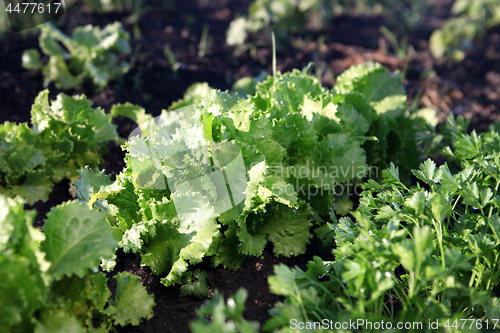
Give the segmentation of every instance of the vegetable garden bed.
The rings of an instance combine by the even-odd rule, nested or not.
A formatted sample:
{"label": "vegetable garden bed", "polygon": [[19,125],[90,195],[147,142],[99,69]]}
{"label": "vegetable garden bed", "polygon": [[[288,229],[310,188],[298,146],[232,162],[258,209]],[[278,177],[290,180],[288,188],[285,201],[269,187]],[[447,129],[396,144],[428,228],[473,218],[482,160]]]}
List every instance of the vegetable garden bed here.
{"label": "vegetable garden bed", "polygon": [[[95,108],[100,107],[110,113],[114,104],[129,102],[141,106],[154,117],[158,116],[174,102],[182,98],[187,88],[197,82],[207,82],[211,87],[223,90],[231,89],[234,82],[243,77],[258,77],[262,71],[273,74],[271,45],[255,49],[255,54],[245,52],[235,56],[232,48],[226,44],[226,30],[236,13],[245,13],[249,3],[244,1],[192,1],[174,2],[153,0],[143,2],[144,12],[135,26],[126,13],[95,14],[82,4],[70,11],[60,29],[69,35],[75,27],[88,24],[104,26],[117,20],[123,22],[124,29],[132,34],[135,28],[141,32],[131,39],[130,71],[99,90],[88,81],[81,87],[64,93],[71,95],[85,94]],[[461,63],[432,59],[427,45],[430,34],[448,16],[449,2],[438,2],[424,24],[409,35],[409,42],[415,47],[415,54],[409,59],[403,83],[410,104],[414,100],[420,101],[416,108],[425,107],[436,109],[440,124],[444,124],[449,114],[471,118],[469,130],[486,131],[492,123],[497,123],[500,110],[500,31],[498,27],[488,30],[485,36],[475,42],[474,48]],[[404,70],[405,62],[392,54],[387,37],[379,32],[379,27],[387,23],[383,16],[351,14],[337,16],[319,31],[309,31],[310,40],[304,38],[299,47],[284,46],[276,52],[276,69],[283,73],[306,67],[310,61],[327,67],[333,75],[318,65],[314,70],[320,73],[318,82],[329,88],[333,87],[338,76],[352,66],[370,61],[379,62],[391,71]],[[311,230],[311,237],[304,254],[292,258],[275,257],[273,245],[269,241],[261,253],[246,261],[237,270],[229,270],[220,266],[213,269],[209,256],[189,267],[190,271],[197,269],[207,272],[206,281],[210,297],[217,290],[227,298],[243,286],[247,291],[245,319],[259,322],[262,327],[270,317],[268,311],[286,298],[270,292],[267,278],[275,273],[273,267],[281,263],[306,270],[308,262],[318,255],[324,261],[335,260],[330,247],[323,248],[323,239]],[[127,272],[139,277],[156,304],[153,317],[137,326],[116,327],[117,332],[190,332],[189,323],[196,318],[195,311],[205,303],[206,297],[182,296],[180,285],[165,286],[161,281],[167,274],[154,275],[150,267],[141,265],[141,255],[117,249],[116,268],[107,274],[107,284],[114,297],[117,283],[113,278],[120,272]],[[44,89],[42,70],[27,71],[21,67],[22,54],[25,50],[38,47],[38,37],[34,35],[11,34],[3,38],[0,53],[0,100],[2,107],[0,122],[31,122],[30,111],[37,95]],[[42,227],[50,209],[73,198],[67,189],[73,181],[66,178],[55,185],[46,202],[39,201],[24,208],[37,210],[33,225]],[[103,156],[104,162],[101,168],[115,181],[125,166],[125,153],[116,142],[110,141],[107,145],[109,152]],[[120,137],[127,138],[136,125],[128,117],[116,116],[112,120]],[[411,178],[413,184],[426,182],[429,189],[436,179],[430,175],[432,167],[429,163],[420,178]],[[203,32],[207,26],[211,44],[200,54]],[[49,99],[54,100],[60,91],[51,83]],[[406,162],[401,162],[400,171],[410,179],[410,172]],[[352,240],[345,238],[343,246],[346,255],[351,255],[346,248],[363,245],[345,245]],[[388,180],[386,185],[403,191],[396,182]],[[165,46],[174,54],[175,64],[168,56]],[[462,142],[457,151],[467,151],[467,146]],[[446,159],[435,154],[436,161],[440,164]],[[351,196],[351,200],[358,206],[359,196]],[[499,297],[498,286],[491,295]],[[464,154],[463,159],[480,158]],[[259,35],[255,35],[255,40],[264,39]],[[328,219],[327,211],[320,215]],[[120,319],[116,323],[129,323]],[[476,203],[466,203],[476,208]],[[499,311],[498,304],[492,311]],[[418,169],[418,163],[411,168]]]}

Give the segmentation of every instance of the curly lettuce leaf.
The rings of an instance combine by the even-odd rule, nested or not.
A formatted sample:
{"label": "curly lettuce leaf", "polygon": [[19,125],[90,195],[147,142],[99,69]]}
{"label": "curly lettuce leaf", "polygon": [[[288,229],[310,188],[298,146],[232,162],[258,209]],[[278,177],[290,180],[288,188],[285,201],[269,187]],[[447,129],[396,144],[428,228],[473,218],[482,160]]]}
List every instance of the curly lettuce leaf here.
{"label": "curly lettuce leaf", "polygon": [[273,251],[276,256],[292,257],[304,253],[309,240],[312,236],[309,231],[312,225],[310,221],[311,209],[308,205],[302,205],[297,208],[291,208],[281,204],[268,205],[262,215],[251,215],[241,219],[237,222],[240,228],[237,232],[238,237],[241,243],[238,248],[240,252],[256,256],[261,255],[268,240],[273,243]]}
{"label": "curly lettuce leaf", "polygon": [[337,77],[337,81],[333,89],[337,94],[346,94],[355,91],[362,93],[370,104],[377,112],[377,114],[385,114],[395,118],[404,112],[406,105],[406,95],[402,83],[402,76],[398,73],[388,73],[386,69],[378,63],[370,63],[368,64],[354,65]]}
{"label": "curly lettuce leaf", "polygon": [[141,263],[149,266],[155,274],[169,273],[175,262],[182,259],[179,254],[181,250],[189,245],[194,233],[192,234],[187,234],[179,233],[175,227],[167,223],[159,223],[156,227],[156,234],[153,236],[149,236],[146,245],[142,247],[143,254],[141,255],[142,259]]}
{"label": "curly lettuce leaf", "polygon": [[12,328],[19,331],[26,331],[32,329],[32,322],[31,317],[34,311],[42,304],[47,287],[42,274],[48,267],[38,243],[45,237],[40,231],[32,227],[35,212],[24,211],[23,202],[19,199],[13,200],[0,194],[0,277],[2,281],[0,288],[0,310],[3,314],[0,318],[1,325],[8,331]]}
{"label": "curly lettuce leaf", "polygon": [[230,270],[235,270],[241,267],[242,264],[252,258],[252,256],[243,254],[236,250],[240,244],[240,241],[236,233],[238,229],[237,225],[232,224],[228,228],[224,233],[224,237],[220,237],[215,239],[212,245],[211,250],[214,254],[212,258],[212,263],[214,266],[223,265],[224,268]]}
{"label": "curly lettuce leaf", "polygon": [[142,263],[147,264],[157,274],[168,273],[166,277],[161,280],[164,285],[171,285],[180,282],[180,278],[188,270],[188,263],[193,264],[199,263],[207,253],[212,243],[212,239],[218,235],[218,226],[213,219],[204,220],[203,214],[198,217],[203,221],[198,221],[195,225],[182,232],[174,226],[167,223],[158,223],[156,226],[156,235],[148,237],[147,243],[143,246]]}
{"label": "curly lettuce leaf", "polygon": [[125,174],[121,173],[113,183],[104,187],[97,193],[90,194],[91,200],[87,203],[91,208],[98,199],[102,199],[105,209],[108,214],[108,221],[113,228],[118,231],[122,236],[134,223],[142,220],[140,207],[137,201],[137,196],[134,190],[134,184],[131,183],[129,178]]}
{"label": "curly lettuce leaf", "polygon": [[314,98],[325,91],[318,79],[312,76],[307,74],[307,68],[302,71],[295,69],[291,72],[283,74],[279,73],[275,78],[270,76],[265,80],[258,83],[256,89],[256,96],[249,98],[260,110],[270,111],[272,117],[278,119],[289,113],[297,112],[305,97],[308,96]]}

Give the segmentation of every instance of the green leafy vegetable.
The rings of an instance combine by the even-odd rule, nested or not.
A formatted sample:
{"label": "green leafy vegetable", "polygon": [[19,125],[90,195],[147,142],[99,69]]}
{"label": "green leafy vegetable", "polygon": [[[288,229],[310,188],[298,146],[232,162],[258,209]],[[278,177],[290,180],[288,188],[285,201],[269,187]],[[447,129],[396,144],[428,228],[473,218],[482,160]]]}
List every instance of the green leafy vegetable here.
{"label": "green leafy vegetable", "polygon": [[47,216],[43,233],[31,226],[36,212],[23,210],[23,202],[19,199],[13,199],[0,195],[0,277],[2,281],[0,288],[0,305],[2,330],[6,332],[86,332],[94,331],[107,332],[113,329],[113,325],[139,325],[141,318],[151,318],[154,302],[143,287],[137,283],[139,278],[126,273],[119,273],[117,278],[117,291],[114,300],[107,286],[107,277],[101,272],[96,272],[101,257],[108,258],[113,254],[116,244],[112,238],[112,231],[101,212],[90,210],[87,206],[75,201],[62,204],[53,208]]}
{"label": "green leafy vegetable", "polygon": [[49,103],[48,90],[43,90],[36,98],[31,111],[31,118],[32,128],[25,123],[17,124],[6,122],[0,126],[0,193],[12,196],[17,195],[22,196],[29,205],[39,200],[46,201],[54,185],[65,178],[71,179],[77,176],[77,168],[88,165],[94,169],[98,168],[103,161],[101,157],[107,150],[107,142],[117,136],[115,126],[111,124],[111,117],[98,108],[93,110],[90,102],[84,95],[71,97],[59,94],[56,99]]}
{"label": "green leafy vegetable", "polygon": [[53,80],[59,89],[66,90],[75,88],[81,85],[85,79],[90,78],[97,87],[105,87],[109,81],[122,76],[129,70],[129,64],[120,60],[119,55],[131,53],[128,33],[123,30],[120,22],[116,22],[101,29],[90,25],[83,27],[78,27],[73,30],[71,37],[65,35],[50,23],[39,26],[42,32],[39,39],[40,47],[45,55],[49,56],[48,62],[44,67],[41,63],[38,51],[33,49],[25,51],[22,59],[25,69],[42,69],[45,77],[44,85],[48,86]]}
{"label": "green leafy vegetable", "polygon": [[[414,134],[417,130],[416,122],[405,113],[405,97],[400,74],[389,74],[381,65],[369,64],[354,67],[341,76],[333,91],[323,88],[317,79],[308,74],[306,70],[277,75],[258,83],[253,96],[241,97],[198,85],[189,88],[184,100],[178,101],[172,109],[151,120],[142,108],[128,104],[115,107],[112,114],[126,116],[138,122],[140,127],[133,131],[124,147],[127,151],[125,169],[112,184],[106,185],[103,177],[82,171],[77,186],[80,200],[88,201],[89,206],[105,211],[116,240],[124,250],[140,253],[143,264],[150,266],[154,273],[167,275],[161,280],[167,286],[176,283],[194,283],[188,266],[198,263],[205,257],[212,257],[213,264],[236,270],[248,257],[261,255],[268,242],[272,243],[275,255],[288,257],[303,254],[311,237],[312,214],[327,215],[336,194],[345,200],[335,189],[349,186],[371,175],[370,167],[388,163],[384,156],[401,157],[401,162],[410,165],[418,163],[419,152]],[[366,134],[370,132],[379,139],[370,146],[386,155],[368,154]],[[201,293],[200,289],[187,286],[182,291]],[[401,141],[388,143],[389,137],[399,135]],[[379,124],[385,124],[388,130],[378,131]],[[403,133],[402,124],[407,126]],[[367,156],[377,156],[367,160]]]}

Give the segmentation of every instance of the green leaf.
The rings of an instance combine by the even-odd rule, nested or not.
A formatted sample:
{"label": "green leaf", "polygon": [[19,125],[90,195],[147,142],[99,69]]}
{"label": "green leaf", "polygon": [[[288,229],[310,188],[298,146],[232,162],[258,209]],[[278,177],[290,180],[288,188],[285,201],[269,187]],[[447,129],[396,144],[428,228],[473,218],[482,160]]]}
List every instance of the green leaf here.
{"label": "green leaf", "polygon": [[201,115],[201,121],[203,128],[203,132],[204,136],[207,140],[214,141],[212,134],[213,130],[212,126],[213,124],[213,115],[209,113],[206,113]]}
{"label": "green leaf", "polygon": [[[318,149],[315,155],[315,164],[318,165],[318,172],[323,167],[327,166],[328,177],[321,182],[321,177],[319,178],[320,182],[316,181],[319,186],[329,184],[333,187],[337,183],[341,183],[356,178],[360,179],[364,177],[368,170],[365,153],[361,147],[359,141],[351,140],[346,134],[330,134],[318,145]],[[311,171],[310,176],[314,175]]]}
{"label": "green leaf", "polygon": [[93,143],[95,143],[97,147],[101,148],[103,146],[107,145],[107,142],[114,140],[117,136],[116,127],[117,126],[111,123],[111,115],[106,114],[100,109],[96,109],[88,113],[87,119],[87,123],[92,126],[93,134]]}
{"label": "green leaf", "polygon": [[15,151],[14,153],[9,156],[8,161],[10,164],[12,169],[21,171],[31,171],[36,167],[45,163],[45,159],[42,151],[31,146],[24,146]]}
{"label": "green leaf", "polygon": [[213,219],[203,221],[199,220],[192,228],[180,233],[176,227],[167,223],[160,223],[156,224],[156,236],[150,236],[146,244],[143,248],[142,263],[149,265],[155,274],[168,273],[166,277],[162,279],[162,283],[169,285],[180,282],[180,278],[186,271],[188,267],[188,260],[191,264],[200,262],[208,250],[212,242],[213,237],[216,237],[218,231]]}
{"label": "green leaf", "polygon": [[34,133],[39,133],[43,131],[49,124],[51,116],[49,110],[50,110],[49,97],[49,92],[47,89],[40,92],[35,99],[34,103],[31,110],[31,122],[33,126]]}
{"label": "green leaf", "polygon": [[98,193],[102,188],[111,184],[110,175],[106,175],[103,171],[96,173],[89,170],[88,166],[87,166],[77,171],[79,175],[79,181],[75,181],[73,184],[77,189],[76,195],[77,199],[85,203],[87,203],[91,199],[90,194]]}
{"label": "green leaf", "polygon": [[22,64],[23,68],[30,70],[38,69],[42,68],[42,65],[40,61],[40,56],[37,50],[35,49],[30,49],[25,51],[24,52],[22,58]]}
{"label": "green leaf", "polygon": [[479,191],[478,185],[476,182],[468,183],[470,182],[466,182],[462,184],[462,190],[465,194],[465,198],[464,202],[469,205],[471,205],[476,208],[484,208],[481,204],[480,192]]}
{"label": "green leaf", "polygon": [[157,221],[152,220],[150,221],[142,221],[138,223],[133,224],[131,228],[125,231],[121,240],[118,245],[123,248],[125,252],[131,251],[135,253],[140,252],[144,242],[143,238],[148,235],[155,236],[156,230],[155,226]]}
{"label": "green leaf", "polygon": [[137,201],[137,195],[134,190],[134,186],[126,176],[122,173],[120,173],[114,183],[103,188],[97,194],[90,194],[91,199],[88,204],[88,205],[92,206],[97,199],[105,199],[108,208],[116,218],[118,221],[112,224],[117,227],[123,232],[130,228],[134,222],[138,222],[142,220],[142,216],[140,214],[140,207]]}
{"label": "green leaf", "polygon": [[[391,129],[387,117],[383,116],[375,119],[370,128],[367,134],[376,137],[378,141],[368,141],[364,143],[364,148],[366,152],[367,160],[368,165],[374,165],[380,168],[387,168],[388,161],[392,161],[389,157],[389,134],[391,133]],[[377,173],[376,178],[380,177]]]}
{"label": "green leaf", "polygon": [[471,135],[466,135],[463,133],[458,133],[457,137],[454,141],[454,149],[457,159],[471,159],[478,155],[481,150],[483,145],[482,140],[474,130]]}
{"label": "green leaf", "polygon": [[405,201],[405,205],[413,210],[414,216],[418,218],[419,217],[423,215],[425,206],[426,204],[426,196],[424,192],[425,191],[416,191],[411,198],[407,198]]}
{"label": "green leaf", "polygon": [[421,180],[430,185],[433,185],[439,182],[440,182],[442,175],[442,169],[437,169],[436,171],[436,166],[433,160],[427,159],[425,162],[420,165],[420,170],[414,171],[413,172],[414,175]]}
{"label": "green leaf", "polygon": [[43,244],[43,248],[47,255],[47,260],[52,263],[47,273],[57,279],[75,274],[81,277],[87,274],[90,269],[95,269],[99,265],[101,257],[109,258],[113,255],[116,245],[112,237],[110,228],[106,221],[103,213],[94,210],[90,210],[86,205],[74,201],[63,204],[51,209],[47,216],[44,229],[46,239]]}
{"label": "green leaf", "polygon": [[224,238],[220,239],[215,239],[212,247],[215,254],[212,260],[213,266],[223,265],[224,268],[230,270],[235,270],[241,267],[244,262],[252,258],[251,256],[242,254],[234,249],[239,247],[240,241],[236,234],[238,227],[234,225],[230,225],[228,229],[224,232]]}
{"label": "green leaf", "polygon": [[412,117],[418,117],[424,119],[427,123],[433,127],[435,127],[438,125],[439,121],[436,110],[435,110],[431,108],[423,108],[421,109],[420,109],[416,112],[412,114]]}
{"label": "green leaf", "polygon": [[83,95],[71,97],[61,94],[59,94],[56,99],[52,104],[51,108],[56,119],[61,120],[67,123],[74,123],[79,120],[88,120],[83,117],[89,116],[87,115],[94,110],[91,108],[92,102]]}
{"label": "green leaf", "polygon": [[113,117],[124,116],[136,122],[138,126],[142,128],[146,123],[153,119],[151,115],[145,113],[145,109],[140,106],[131,104],[130,102],[125,104],[117,104],[113,105],[110,112]]}
{"label": "green leaf", "polygon": [[98,31],[100,30],[94,30],[92,26],[88,25],[84,27],[79,27],[75,28],[72,32],[72,37],[75,42],[76,43],[89,49],[89,50],[97,44],[99,40],[98,37]]}
{"label": "green leaf", "polygon": [[40,172],[30,172],[27,176],[23,184],[19,186],[13,186],[11,192],[25,199],[28,204],[32,204],[39,200],[47,201],[52,190],[54,185],[52,181],[49,180],[49,177]]}
{"label": "green leaf", "polygon": [[335,233],[335,241],[338,247],[342,246],[344,244],[348,244],[349,242],[353,242],[358,233],[352,221],[349,217],[342,217],[337,224],[333,223],[331,226]]}
{"label": "green leaf", "polygon": [[459,248],[446,248],[445,250],[446,266],[450,271],[459,270],[471,270],[471,265],[469,262],[473,257],[469,255],[464,255]]}
{"label": "green leaf", "polygon": [[269,288],[272,293],[283,296],[293,296],[295,293],[294,286],[297,286],[295,281],[296,277],[293,270],[286,266],[282,263],[279,264],[274,266],[274,274],[268,277]]}
{"label": "green leaf", "polygon": [[499,241],[500,243],[500,217],[497,215],[493,215],[489,221],[490,228],[491,228],[498,243]]}
{"label": "green leaf", "polygon": [[489,305],[485,306],[486,314],[486,316],[492,320],[495,320],[500,314],[500,299],[496,297],[495,297],[491,299],[491,303]]}
{"label": "green leaf", "polygon": [[282,161],[286,154],[286,150],[280,145],[276,142],[272,140],[261,140],[256,144],[256,148],[265,156],[268,165],[281,165]]}
{"label": "green leaf", "polygon": [[59,36],[60,32],[59,30],[50,24],[49,24],[47,28],[42,29],[42,32],[39,38],[40,47],[45,54],[51,56],[65,56],[66,52],[58,42],[56,41],[55,36]]}
{"label": "green leaf", "polygon": [[382,175],[386,184],[397,184],[401,183],[399,176],[399,168],[397,167],[392,163],[391,162],[390,168],[382,171]]}
{"label": "green leaf", "polygon": [[[194,333],[211,332],[230,332],[257,333],[259,330],[259,324],[255,322],[251,322],[244,319],[243,315],[245,308],[245,301],[248,295],[246,291],[241,288],[225,302],[223,296],[216,290],[213,296],[204,303],[201,308],[196,310],[196,320],[190,323],[190,327]],[[212,319],[207,323],[207,317]]]}
{"label": "green leaf", "polygon": [[312,121],[315,130],[322,135],[326,135],[330,133],[338,132],[342,130],[341,121],[337,112],[338,106],[329,100],[328,95],[327,95],[317,99],[306,97],[301,106],[301,111],[308,121]]}
{"label": "green leaf", "polygon": [[[320,94],[323,90],[317,79],[307,75],[308,74],[297,70],[292,71],[294,72],[284,74],[278,73],[276,78],[268,76],[267,79],[257,84],[257,95],[251,98],[252,102],[260,109],[272,109],[282,107],[282,110],[275,110],[277,118],[284,115],[281,111],[295,109],[300,105],[304,97],[309,93],[314,97]],[[294,90],[298,90],[298,94],[293,93]],[[281,105],[281,102],[286,103]]]}
{"label": "green leaf", "polygon": [[266,74],[263,70],[258,76],[254,78],[252,77],[243,77],[234,82],[231,92],[233,92],[237,93],[240,97],[251,96],[255,95],[256,91],[256,86],[257,82],[264,78]]}
{"label": "green leaf", "polygon": [[67,90],[75,88],[81,84],[82,80],[81,76],[76,76],[71,73],[66,64],[62,56],[53,56],[49,58],[48,66],[43,68],[46,78],[44,84],[46,88],[50,82],[56,82],[56,87],[63,90]]}
{"label": "green leaf", "polygon": [[354,136],[361,136],[365,134],[368,130],[370,126],[366,118],[360,113],[352,106],[348,104],[342,104],[337,111],[337,115],[341,121],[341,125],[344,127],[343,131],[346,131],[350,133]]}
{"label": "green leaf", "polygon": [[294,256],[304,253],[307,244],[312,236],[309,231],[312,225],[309,220],[311,213],[311,209],[305,204],[297,208],[287,208],[283,205],[279,205],[277,210],[273,215],[272,219],[257,230],[260,233],[265,233],[274,246],[273,250],[274,254],[278,256],[282,255],[287,257]]}
{"label": "green leaf", "polygon": [[[261,254],[268,239],[274,246],[274,254],[278,256],[282,255],[287,257],[296,256],[304,252],[309,240],[312,236],[308,231],[312,225],[309,220],[311,213],[310,207],[304,204],[297,208],[290,208],[280,204],[274,204],[275,208],[267,207],[272,213],[268,219],[264,219],[261,225],[256,228],[254,232],[245,228],[240,229],[237,234],[241,242],[239,249],[242,253],[257,255]],[[241,222],[240,227],[245,223],[248,227],[250,221]]]}
{"label": "green leaf", "polygon": [[198,219],[194,225],[186,231],[195,233],[190,240],[190,244],[181,249],[179,253],[179,259],[174,262],[168,275],[160,281],[167,286],[178,283],[181,277],[188,268],[188,262],[191,264],[196,264],[202,261],[203,258],[207,253],[215,237],[217,237],[219,233],[218,229],[219,227],[216,223],[215,219],[205,219],[201,213],[197,218]]}
{"label": "green leaf", "polygon": [[143,249],[142,264],[145,264],[149,266],[155,274],[168,273],[176,261],[180,259],[179,254],[181,249],[190,244],[190,241],[193,235],[191,234],[182,234],[177,231],[175,227],[164,223],[156,225],[156,235],[153,237],[150,236],[146,245]]}
{"label": "green leaf", "polygon": [[207,297],[209,292],[208,287],[206,281],[207,273],[203,271],[200,271],[200,269],[196,269],[192,274],[190,273],[186,278],[188,281],[180,287],[180,292],[182,296],[193,295],[199,297]]}
{"label": "green leaf", "polygon": [[142,319],[142,318],[151,319],[153,315],[153,308],[155,304],[153,295],[148,295],[146,290],[139,282],[140,278],[127,272],[121,272],[116,275],[115,279],[117,282],[116,294],[115,299],[109,301],[109,307],[104,311],[107,315],[111,316],[115,324],[123,326],[130,324],[135,325],[139,325]]}

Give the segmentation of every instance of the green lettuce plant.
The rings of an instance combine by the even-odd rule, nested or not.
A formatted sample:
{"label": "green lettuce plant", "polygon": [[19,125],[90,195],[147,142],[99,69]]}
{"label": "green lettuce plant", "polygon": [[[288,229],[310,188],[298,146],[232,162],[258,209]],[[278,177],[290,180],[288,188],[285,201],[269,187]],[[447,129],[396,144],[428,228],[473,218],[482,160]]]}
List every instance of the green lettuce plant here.
{"label": "green lettuce plant", "polygon": [[31,49],[24,52],[22,59],[23,67],[30,70],[41,69],[45,78],[44,85],[48,86],[51,82],[55,82],[57,88],[64,90],[73,89],[80,86],[87,79],[91,79],[94,85],[101,88],[107,85],[109,81],[120,77],[128,71],[130,64],[121,60],[120,55],[126,55],[130,53],[129,36],[119,21],[107,26],[103,29],[89,25],[84,27],[77,27],[72,32],[71,37],[67,36],[49,22],[40,26],[41,32],[39,39],[41,51],[49,57],[47,64],[43,65],[37,50]]}
{"label": "green lettuce plant", "polygon": [[120,273],[115,276],[116,284],[116,293],[113,299],[107,285],[107,279],[105,274],[96,270],[102,258],[108,259],[113,256],[116,246],[112,236],[112,230],[106,222],[104,214],[89,208],[76,201],[64,203],[51,209],[45,221],[43,232],[31,226],[36,212],[23,210],[23,201],[0,196],[0,278],[2,282],[0,286],[0,322],[3,332],[41,332],[107,332],[114,331],[114,325],[138,325],[142,318],[151,318],[154,300],[138,282],[139,278],[128,273]]}
{"label": "green lettuce plant", "polygon": [[[129,116],[140,125],[124,146],[126,152],[126,167],[112,183],[104,173],[92,173],[87,168],[80,171],[80,181],[76,183],[78,197],[92,207],[106,212],[116,240],[124,250],[140,254],[143,264],[149,266],[154,273],[167,275],[162,280],[163,284],[188,283],[187,292],[204,285],[202,274],[187,274],[189,265],[197,264],[205,257],[211,257],[213,265],[222,265],[229,269],[237,269],[248,257],[261,255],[267,243],[272,242],[274,255],[291,257],[303,253],[311,237],[312,215],[327,215],[332,201],[336,195],[336,186],[347,186],[369,175],[369,166],[384,165],[390,157],[408,166],[418,163],[419,154],[415,135],[417,123],[406,114],[406,98],[399,73],[390,74],[378,63],[353,67],[340,76],[333,90],[325,89],[307,70],[275,75],[257,84],[255,95],[244,97],[214,90],[194,105],[163,113],[157,119],[150,119],[143,108],[128,104],[113,107],[111,114]],[[194,89],[190,89],[188,99],[193,100]],[[369,154],[365,147],[377,150]],[[176,106],[187,105],[181,101]]]}
{"label": "green lettuce plant", "polygon": [[107,151],[107,142],[117,137],[116,126],[111,124],[111,116],[107,115],[99,108],[95,109],[91,107],[91,103],[84,95],[71,97],[60,93],[55,100],[49,102],[48,90],[43,90],[36,98],[31,111],[31,127],[26,123],[17,124],[6,122],[0,126],[0,193],[11,196],[19,195],[23,197],[29,205],[39,200],[46,201],[54,185],[64,179],[70,179],[76,177],[78,168],[88,165],[95,169],[99,168],[103,161],[101,155]]}

